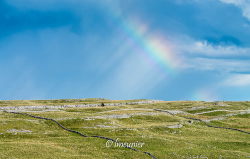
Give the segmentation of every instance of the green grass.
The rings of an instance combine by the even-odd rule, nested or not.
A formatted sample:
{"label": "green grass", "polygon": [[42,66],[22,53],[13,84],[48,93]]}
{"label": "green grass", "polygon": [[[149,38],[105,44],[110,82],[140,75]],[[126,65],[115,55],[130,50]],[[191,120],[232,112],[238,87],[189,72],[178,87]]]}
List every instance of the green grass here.
{"label": "green grass", "polygon": [[203,109],[191,110],[186,111],[189,113],[199,113],[209,111],[215,110],[215,108],[205,108],[207,109]]}
{"label": "green grass", "polygon": [[[87,108],[72,108],[64,109],[53,112],[28,112],[31,114],[55,119],[66,127],[80,132],[87,135],[99,135],[117,139],[122,142],[142,142],[146,144],[138,150],[150,152],[158,158],[163,159],[209,158],[243,159],[250,155],[250,136],[240,132],[222,129],[209,128],[203,123],[197,122],[189,123],[187,119],[181,117],[182,114],[175,116],[169,115],[168,113],[158,112],[149,109],[178,110],[186,111],[193,107],[207,106],[206,108],[188,112],[191,113],[204,112],[214,110],[228,110],[232,111],[245,110],[249,109],[250,103],[240,102],[226,102],[227,106],[220,106],[215,102],[201,102],[184,101],[182,102],[163,102],[151,104],[137,105],[111,106]],[[54,122],[31,118],[31,117],[0,112],[0,158],[7,159],[32,159],[36,158],[41,159],[86,159],[90,158],[103,159],[107,158],[112,159],[122,158],[127,159],[133,158],[144,159],[151,158],[140,152],[135,152],[128,149],[116,147],[106,147],[106,140],[95,138],[84,138],[61,129]],[[250,131],[250,121],[249,114],[243,114],[226,118],[223,120],[211,121],[209,125],[228,127],[241,129],[246,131]],[[35,101],[36,104],[60,105],[67,103],[87,102],[98,103],[105,99],[91,99],[87,100],[79,99],[81,100],[39,101]],[[223,111],[218,111],[199,115],[187,114],[184,116],[206,119],[223,116],[229,112]],[[13,104],[18,106],[27,105],[27,101],[1,101],[0,105],[4,106]],[[107,118],[107,116],[114,115],[124,115],[122,114],[131,115],[126,118]],[[168,128],[169,125],[183,124],[182,128]],[[24,132],[11,132],[12,129],[19,130],[28,130],[33,132],[28,133]],[[116,102],[127,102],[125,101],[113,101]],[[112,101],[106,100],[106,102],[114,102]]]}
{"label": "green grass", "polygon": [[228,112],[224,111],[217,111],[215,112],[211,112],[202,114],[202,115],[209,116],[219,116],[228,114]]}

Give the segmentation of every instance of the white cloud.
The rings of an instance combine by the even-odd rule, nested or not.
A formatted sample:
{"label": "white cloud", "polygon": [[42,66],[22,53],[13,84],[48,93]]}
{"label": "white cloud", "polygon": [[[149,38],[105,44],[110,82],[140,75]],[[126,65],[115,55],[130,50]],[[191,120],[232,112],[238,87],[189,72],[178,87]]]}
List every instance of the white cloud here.
{"label": "white cloud", "polygon": [[238,7],[242,10],[244,16],[249,20],[250,20],[250,1],[248,0],[220,0],[221,2],[229,4],[232,4]]}
{"label": "white cloud", "polygon": [[244,61],[236,60],[218,59],[200,58],[189,58],[185,61],[189,63],[189,69],[206,70],[211,71],[216,70],[214,71],[229,72],[248,72],[250,69],[250,61],[248,60]]}
{"label": "white cloud", "polygon": [[205,41],[197,41],[191,38],[186,36],[187,37],[179,37],[175,40],[171,40],[177,48],[174,48],[178,51],[179,55],[183,57],[183,65],[182,69],[191,69],[204,70],[228,72],[248,72],[250,69],[250,60],[245,59],[250,57],[250,48],[232,45],[220,45],[210,44],[209,42]]}
{"label": "white cloud", "polygon": [[245,55],[250,52],[250,48],[244,48],[232,45],[226,45],[228,46],[220,45],[214,45],[207,43],[209,42],[203,41],[198,41],[193,43],[192,48],[189,49],[190,51],[195,52],[201,54],[209,55],[211,56],[232,55]]}
{"label": "white cloud", "polygon": [[224,81],[223,84],[227,86],[235,86],[239,87],[237,86],[241,87],[246,86],[250,86],[250,74],[235,74],[237,75],[233,75]]}
{"label": "white cloud", "polygon": [[203,40],[204,41],[199,41],[187,36],[180,36],[178,37],[170,40],[175,44],[177,50],[178,50],[183,53],[191,55],[204,55],[213,57],[220,56],[218,57],[227,56],[246,56],[250,54],[250,48],[248,47],[244,47],[233,45],[228,45],[212,44],[207,41]]}

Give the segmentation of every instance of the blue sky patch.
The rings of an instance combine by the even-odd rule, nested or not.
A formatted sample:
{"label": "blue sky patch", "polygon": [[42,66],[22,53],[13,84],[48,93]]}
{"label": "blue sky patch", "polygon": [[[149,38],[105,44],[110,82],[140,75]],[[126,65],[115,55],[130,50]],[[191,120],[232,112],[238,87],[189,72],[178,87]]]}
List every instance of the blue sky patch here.
{"label": "blue sky patch", "polygon": [[198,1],[194,0],[187,1],[181,0],[172,1],[168,0],[105,0],[101,1],[95,0],[72,1],[68,0],[46,0],[42,1],[24,0],[2,0],[0,4],[0,71],[1,75],[0,82],[0,99],[45,99],[68,98],[80,98],[97,97],[113,99],[132,99],[141,98],[171,100],[250,100],[248,91],[250,87],[250,31],[250,16],[248,12],[250,3],[246,1],[239,3],[233,0],[229,3],[225,0]]}

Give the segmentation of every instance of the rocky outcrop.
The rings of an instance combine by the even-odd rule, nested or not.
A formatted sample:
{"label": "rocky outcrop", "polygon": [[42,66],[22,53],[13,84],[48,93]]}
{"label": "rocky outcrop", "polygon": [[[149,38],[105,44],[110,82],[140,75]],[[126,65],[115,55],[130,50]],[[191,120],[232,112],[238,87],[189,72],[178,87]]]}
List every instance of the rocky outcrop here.
{"label": "rocky outcrop", "polygon": [[50,106],[46,105],[42,106],[14,106],[0,107],[0,111],[13,111],[20,112],[30,110],[37,110],[52,111],[60,109],[71,108],[77,108],[92,107],[109,106],[114,106],[131,105],[148,104],[156,103],[160,101],[156,100],[146,100],[144,101],[133,102],[115,103],[103,103],[89,104],[71,105],[64,105]]}

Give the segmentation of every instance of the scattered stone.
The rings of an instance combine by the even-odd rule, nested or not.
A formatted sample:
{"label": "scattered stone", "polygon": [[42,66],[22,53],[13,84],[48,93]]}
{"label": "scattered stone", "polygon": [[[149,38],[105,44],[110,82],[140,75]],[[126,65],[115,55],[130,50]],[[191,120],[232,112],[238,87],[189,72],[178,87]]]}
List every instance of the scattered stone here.
{"label": "scattered stone", "polygon": [[[103,105],[104,103],[98,103],[96,104],[88,104],[70,105],[65,105],[49,106],[45,105],[41,106],[14,106],[0,107],[0,111],[12,111],[14,110],[16,112],[33,111],[39,109],[37,110],[46,111],[57,111],[61,109],[70,108],[77,108],[94,107],[98,107]],[[118,103],[106,103],[105,102],[105,106],[115,106],[132,105],[149,104],[157,103],[161,101],[158,100],[145,100],[141,101],[134,102]]]}
{"label": "scattered stone", "polygon": [[155,111],[164,112],[172,115],[181,114],[189,114],[189,113],[179,110],[166,110],[158,109],[154,109]]}
{"label": "scattered stone", "polygon": [[30,133],[33,131],[21,129],[21,130],[14,129],[10,129],[5,132],[16,134],[15,135],[18,133]]}
{"label": "scattered stone", "polygon": [[209,108],[206,106],[199,106],[197,107],[193,107],[187,110],[197,110]]}
{"label": "scattered stone", "polygon": [[125,114],[116,114],[112,115],[110,115],[96,116],[92,118],[103,119],[118,119],[129,118],[133,115]]}
{"label": "scattered stone", "polygon": [[217,117],[215,118],[203,120],[205,122],[215,121],[219,120],[223,120],[227,117]]}
{"label": "scattered stone", "polygon": [[186,114],[188,113],[180,110],[166,110],[172,114],[176,115],[177,114]]}
{"label": "scattered stone", "polygon": [[175,124],[177,125],[166,126],[169,128],[180,128],[184,126],[181,124]]}
{"label": "scattered stone", "polygon": [[96,120],[93,118],[84,118],[84,120]]}
{"label": "scattered stone", "polygon": [[116,126],[102,125],[95,125],[97,126],[89,127],[81,127],[84,128],[90,129],[88,128],[92,129],[103,128],[118,128]]}
{"label": "scattered stone", "polygon": [[114,126],[102,125],[96,125],[97,127],[104,128],[116,128]]}
{"label": "scattered stone", "polygon": [[[128,128],[125,130],[130,130],[135,131],[138,129],[134,128]],[[145,129],[145,128],[144,127],[144,129]]]}
{"label": "scattered stone", "polygon": [[197,113],[195,113],[195,115],[199,115],[208,113],[219,112],[221,111],[224,112],[222,111],[227,112],[231,112],[228,110],[214,110],[210,111],[203,112]]}
{"label": "scattered stone", "polygon": [[102,119],[120,119],[129,118],[133,116],[144,115],[157,115],[160,113],[150,112],[147,112],[143,113],[138,113],[124,114],[118,114],[110,115],[96,116],[95,116],[91,118]]}
{"label": "scattered stone", "polygon": [[228,117],[237,115],[250,114],[250,109],[246,110],[241,110],[236,113],[231,113],[226,115],[224,115]]}
{"label": "scattered stone", "polygon": [[105,113],[119,111],[138,111],[136,110],[141,111],[154,111],[154,109],[149,109],[139,108],[136,108],[132,109],[121,109],[109,110],[101,112],[99,113]]}
{"label": "scattered stone", "polygon": [[226,107],[224,106],[229,106],[229,105],[223,102],[218,102],[217,105],[219,106]]}

